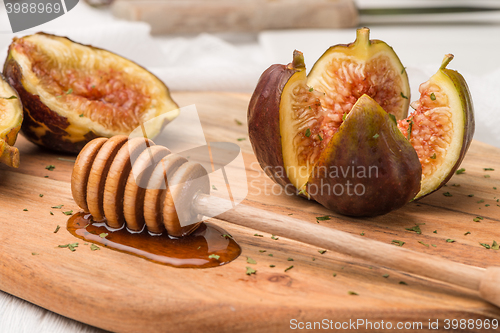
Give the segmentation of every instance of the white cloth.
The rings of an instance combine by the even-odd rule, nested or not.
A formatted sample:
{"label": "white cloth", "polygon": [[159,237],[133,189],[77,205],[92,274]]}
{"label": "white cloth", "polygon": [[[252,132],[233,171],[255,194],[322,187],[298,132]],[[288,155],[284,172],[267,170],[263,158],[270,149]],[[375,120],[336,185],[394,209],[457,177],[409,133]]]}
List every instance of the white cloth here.
{"label": "white cloth", "polygon": [[[107,49],[127,57],[152,71],[173,90],[252,92],[261,73],[272,63],[289,63],[294,48],[304,51],[308,69],[327,47],[333,44],[344,43],[354,40],[355,34],[354,29],[342,30],[265,32],[258,35],[212,35],[151,37],[149,25],[142,23],[115,20],[108,11],[93,9],[81,1],[77,7],[58,19],[16,35],[21,36],[40,31],[66,36],[76,41]],[[500,49],[500,39],[492,37],[499,35],[500,27],[476,26],[472,28],[460,27],[461,31],[450,36],[442,35],[457,27],[436,26],[432,27],[398,27],[372,27],[372,37],[384,40],[393,46],[407,68],[412,88],[413,99],[417,98],[418,84],[428,79],[438,68],[444,53],[455,53],[456,59],[448,66],[462,72],[469,83],[476,109],[476,139],[500,147],[500,70],[495,51]],[[48,332],[53,333],[93,333],[101,331],[55,314],[0,291],[0,333]],[[9,32],[10,28],[3,4],[0,0],[0,55],[5,55],[13,34]],[[5,59],[0,59],[1,67]]]}

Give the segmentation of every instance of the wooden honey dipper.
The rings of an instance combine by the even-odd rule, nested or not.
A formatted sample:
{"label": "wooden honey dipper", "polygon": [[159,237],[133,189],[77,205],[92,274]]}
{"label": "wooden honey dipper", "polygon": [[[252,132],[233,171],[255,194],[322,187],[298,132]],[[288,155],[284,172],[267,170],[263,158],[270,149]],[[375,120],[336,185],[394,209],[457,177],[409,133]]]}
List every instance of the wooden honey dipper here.
{"label": "wooden honey dipper", "polygon": [[[177,237],[187,235],[198,227],[202,216],[215,216],[219,219],[232,223],[277,235],[319,247],[361,258],[379,265],[445,282],[477,291],[480,297],[496,306],[500,306],[500,267],[482,268],[463,264],[379,242],[294,218],[273,213],[240,204],[233,208],[229,201],[221,198],[210,196],[210,186],[206,171],[201,165],[171,153],[167,148],[154,145],[153,141],[143,138],[135,138],[130,140],[125,136],[115,136],[110,139],[98,138],[88,143],[80,153],[75,163],[71,182],[73,198],[84,211],[92,214],[95,220],[105,220],[110,228],[121,228],[125,222],[129,231],[140,231],[145,225],[151,233],[158,233],[166,230],[168,234]],[[180,226],[178,213],[183,218],[194,222],[188,225]],[[142,178],[141,183],[147,180],[148,188],[141,188],[135,178]]]}

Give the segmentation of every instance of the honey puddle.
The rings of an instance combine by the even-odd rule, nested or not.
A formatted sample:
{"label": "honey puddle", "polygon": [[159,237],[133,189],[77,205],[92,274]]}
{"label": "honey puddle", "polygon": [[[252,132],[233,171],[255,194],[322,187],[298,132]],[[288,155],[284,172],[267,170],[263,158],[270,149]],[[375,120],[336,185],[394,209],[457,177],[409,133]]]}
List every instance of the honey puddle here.
{"label": "honey puddle", "polygon": [[141,233],[132,233],[125,228],[114,230],[108,228],[103,222],[97,223],[92,221],[90,214],[77,213],[68,220],[67,229],[74,236],[88,242],[107,248],[137,256],[156,263],[177,267],[192,268],[204,268],[221,266],[237,258],[241,252],[240,246],[221,228],[212,224],[203,222],[191,235],[181,238],[173,238],[164,233],[160,235],[151,235],[146,228]]}

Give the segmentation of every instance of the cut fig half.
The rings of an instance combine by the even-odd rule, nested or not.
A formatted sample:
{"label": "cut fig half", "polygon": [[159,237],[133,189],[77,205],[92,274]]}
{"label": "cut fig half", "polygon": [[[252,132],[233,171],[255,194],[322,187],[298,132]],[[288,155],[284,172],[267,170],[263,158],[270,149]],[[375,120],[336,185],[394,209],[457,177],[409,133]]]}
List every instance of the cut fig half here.
{"label": "cut fig half", "polygon": [[6,81],[0,73],[0,162],[15,168],[19,167],[19,152],[17,148],[13,147],[16,141],[23,119],[23,110],[21,102],[17,93]]}
{"label": "cut fig half", "polygon": [[[116,135],[127,135],[133,130],[149,120],[158,116],[168,114],[167,121],[173,119],[178,113],[178,107],[171,97],[167,86],[150,72],[131,61],[111,52],[87,45],[79,44],[67,38],[41,33],[14,39],[10,47],[4,67],[4,73],[11,85],[18,91],[24,106],[25,120],[22,127],[23,134],[32,142],[58,151],[79,152],[87,142],[96,137],[110,137]],[[156,133],[164,123],[159,120]],[[149,129],[149,133],[156,131]]]}
{"label": "cut fig half", "polygon": [[320,98],[322,106],[327,110],[328,117],[337,123],[332,130],[335,131],[339,127],[345,114],[349,112],[358,99],[365,93],[372,98],[387,112],[392,114],[398,119],[404,119],[408,114],[410,91],[406,70],[391,47],[381,40],[369,40],[370,29],[366,28],[357,29],[356,39],[353,43],[336,45],[329,48],[316,62],[308,75],[308,85],[321,93]]}
{"label": "cut fig half", "polygon": [[407,119],[398,121],[398,128],[407,138],[417,152],[422,168],[422,179],[421,190],[414,199],[418,199],[439,189],[452,177],[462,161],[471,143],[475,128],[473,104],[468,87],[462,75],[456,71],[445,68],[453,58],[453,55],[449,54],[444,57],[441,68],[426,82],[421,84],[419,88],[421,95],[418,101],[411,103],[415,110]]}

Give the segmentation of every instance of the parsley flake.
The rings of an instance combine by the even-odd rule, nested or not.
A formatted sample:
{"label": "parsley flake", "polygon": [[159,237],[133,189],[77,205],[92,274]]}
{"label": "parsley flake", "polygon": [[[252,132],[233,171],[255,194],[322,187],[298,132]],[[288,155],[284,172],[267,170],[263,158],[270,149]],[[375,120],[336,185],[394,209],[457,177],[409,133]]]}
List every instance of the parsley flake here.
{"label": "parsley flake", "polygon": [[485,218],[478,216],[472,220],[475,222],[479,222]]}
{"label": "parsley flake", "polygon": [[417,242],[427,247],[429,247],[429,244],[427,244],[421,241],[419,241]]}
{"label": "parsley flake", "polygon": [[345,120],[347,116],[347,113],[344,113],[342,117],[342,121],[346,121]]}
{"label": "parsley flake", "polygon": [[235,123],[240,126],[244,124],[243,123],[237,119],[234,119]]}
{"label": "parsley flake", "polygon": [[73,89],[71,87],[66,93],[66,95],[68,95],[72,93],[73,93]]}
{"label": "parsley flake", "polygon": [[246,273],[247,275],[256,274],[257,271],[251,267],[247,266],[246,267]]}
{"label": "parsley flake", "polygon": [[276,237],[274,234],[273,236],[272,234],[271,239],[276,240],[280,239],[278,238],[280,237]]}
{"label": "parsley flake", "polygon": [[82,113],[83,114],[79,114],[79,117],[84,117],[84,114]]}
{"label": "parsley flake", "polygon": [[100,250],[100,249],[97,245],[93,244],[91,244],[90,249],[92,251]]}
{"label": "parsley flake", "polygon": [[449,243],[453,243],[456,241],[453,239],[446,239],[446,242]]}
{"label": "parsley flake", "polygon": [[212,189],[214,190],[218,190],[215,185],[212,185]]}
{"label": "parsley flake", "polygon": [[273,264],[269,265],[269,267],[273,268],[277,266],[274,265]]}
{"label": "parsley flake", "polygon": [[76,246],[77,248],[79,243],[78,242],[76,243],[71,243],[63,245],[58,245],[59,248],[67,248],[73,252],[76,251]]}
{"label": "parsley flake", "polygon": [[430,158],[432,159],[436,159],[437,157],[435,152]]}
{"label": "parsley flake", "polygon": [[388,278],[389,276],[389,274],[385,274],[381,277]]}
{"label": "parsley flake", "polygon": [[436,97],[434,93],[432,92],[430,95],[430,99],[433,101],[437,100],[436,99]]}
{"label": "parsley flake", "polygon": [[410,228],[405,228],[405,230],[411,231],[413,232],[417,232],[415,233],[420,234],[422,233],[420,227],[419,223],[418,225],[417,223],[416,225]]}
{"label": "parsley flake", "polygon": [[311,135],[311,130],[308,128],[305,133],[306,138],[307,137],[310,137]]}
{"label": "parsley flake", "polygon": [[400,281],[399,284],[404,285],[408,285],[406,282],[402,281]]}
{"label": "parsley flake", "polygon": [[210,259],[212,259],[219,260],[220,256],[215,254],[211,254],[207,257]]}
{"label": "parsley flake", "polygon": [[491,249],[496,250],[500,250],[500,245],[494,240],[492,244]]}
{"label": "parsley flake", "polygon": [[465,168],[461,168],[457,170],[456,173],[457,175],[462,174],[467,170]]}
{"label": "parsley flake", "polygon": [[43,197],[44,195],[43,194],[39,194],[39,197]]}
{"label": "parsley flake", "polygon": [[331,217],[328,215],[324,215],[326,216],[322,216],[316,217],[316,220],[319,221],[331,220]]}
{"label": "parsley flake", "polygon": [[60,230],[60,226],[58,224],[57,226],[53,233],[56,233]]}
{"label": "parsley flake", "polygon": [[259,237],[265,237],[262,235],[258,234],[254,234],[254,236]]}
{"label": "parsley flake", "polygon": [[53,171],[55,168],[55,166],[53,165],[49,165],[44,168],[50,171]]}
{"label": "parsley flake", "polygon": [[0,97],[0,99],[10,100],[14,99],[18,99],[17,96],[11,95],[13,96],[7,97]]}
{"label": "parsley flake", "polygon": [[56,209],[60,209],[65,205],[60,204],[62,205],[54,206],[53,206],[50,208]]}
{"label": "parsley flake", "polygon": [[380,136],[379,135],[378,133],[374,135],[373,138],[376,139]]}
{"label": "parsley flake", "polygon": [[319,253],[322,254],[326,253],[328,251],[326,250],[318,250]]}
{"label": "parsley flake", "polygon": [[402,93],[404,92],[402,92],[400,93],[402,98],[407,99],[409,98]]}
{"label": "parsley flake", "polygon": [[312,86],[310,89],[309,87],[309,92],[313,92],[314,88]]}
{"label": "parsley flake", "polygon": [[295,266],[292,265],[288,267],[283,271],[286,272],[290,270]]}
{"label": "parsley flake", "polygon": [[446,192],[442,194],[447,197],[452,197],[453,196],[450,192]]}
{"label": "parsley flake", "polygon": [[294,259],[290,257],[286,259],[288,260],[286,261],[294,261]]}
{"label": "parsley flake", "polygon": [[492,168],[483,168],[484,171],[493,171],[496,169]]}
{"label": "parsley flake", "polygon": [[73,210],[68,211],[62,212],[64,214],[70,216],[68,215],[73,215]]}
{"label": "parsley flake", "polygon": [[318,136],[318,137],[320,141],[323,141],[323,139],[319,133]]}
{"label": "parsley flake", "polygon": [[245,257],[247,258],[246,262],[247,260],[247,263],[252,264],[257,264],[255,260],[249,257]]}
{"label": "parsley flake", "polygon": [[405,243],[404,241],[394,240],[392,240],[391,244],[396,245],[402,247]]}
{"label": "parsley flake", "polygon": [[108,236],[108,233],[103,233],[99,234],[99,237],[104,238]]}
{"label": "parsley flake", "polygon": [[466,231],[468,232],[464,233],[464,236],[466,236],[472,233],[470,231]]}
{"label": "parsley flake", "polygon": [[349,296],[350,295],[353,295],[358,296],[359,294],[353,291],[348,291]]}
{"label": "parsley flake", "polygon": [[28,211],[28,209],[26,208],[24,208],[23,211]]}
{"label": "parsley flake", "polygon": [[479,244],[487,249],[490,249],[491,248],[489,244],[483,243],[479,243]]}
{"label": "parsley flake", "polygon": [[242,141],[246,140],[246,138],[237,138],[237,141]]}

